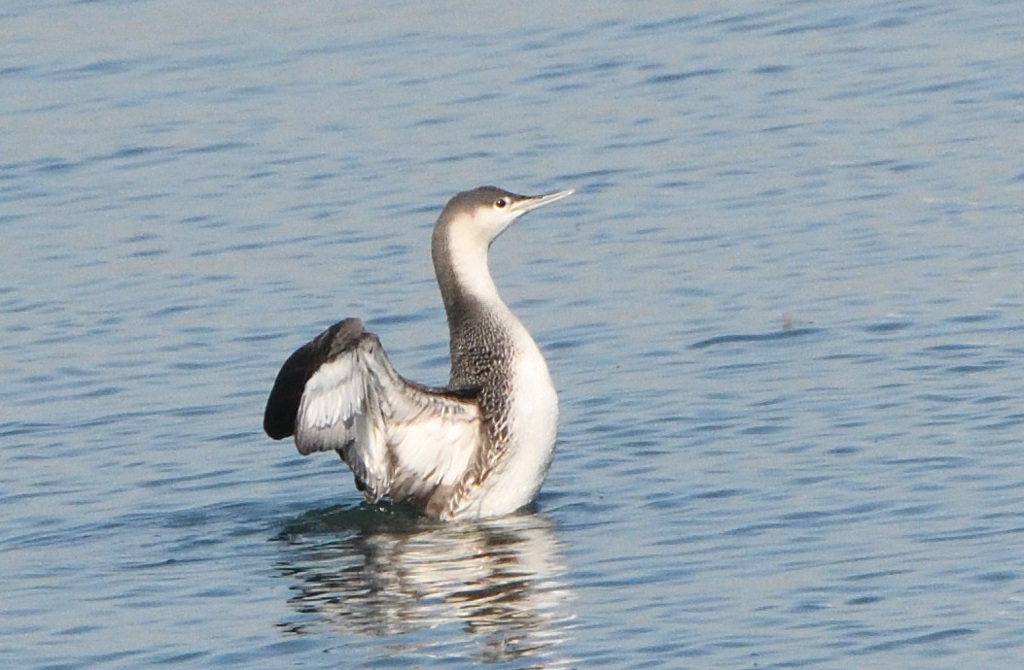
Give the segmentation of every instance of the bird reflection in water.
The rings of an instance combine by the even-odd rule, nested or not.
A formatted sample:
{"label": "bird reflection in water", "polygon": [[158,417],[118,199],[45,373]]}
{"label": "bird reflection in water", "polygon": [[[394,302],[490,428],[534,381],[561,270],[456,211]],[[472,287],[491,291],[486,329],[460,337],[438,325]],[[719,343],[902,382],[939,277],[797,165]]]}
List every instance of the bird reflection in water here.
{"label": "bird reflection in water", "polygon": [[[278,567],[284,575],[294,579],[292,604],[298,616],[279,625],[291,634],[323,633],[325,628],[345,634],[358,633],[380,637],[403,636],[402,645],[446,648],[472,644],[479,661],[492,662],[526,658],[542,661],[545,667],[571,666],[569,659],[558,659],[559,648],[573,620],[571,591],[561,577],[568,571],[549,519],[532,512],[488,521],[448,524],[425,520],[401,509],[362,506],[311,511],[292,521],[276,539],[283,544],[284,556]],[[430,634],[409,637],[414,632]]]}

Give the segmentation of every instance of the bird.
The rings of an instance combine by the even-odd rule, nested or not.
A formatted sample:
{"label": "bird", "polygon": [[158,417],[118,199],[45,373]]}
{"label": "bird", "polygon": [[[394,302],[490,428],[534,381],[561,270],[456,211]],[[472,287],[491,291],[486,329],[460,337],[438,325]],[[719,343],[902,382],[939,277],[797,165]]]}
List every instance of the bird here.
{"label": "bird", "polygon": [[545,358],[531,334],[502,299],[489,271],[488,254],[491,244],[520,216],[572,195],[574,188],[541,195],[519,195],[491,185],[456,194],[447,202],[435,224],[431,240],[432,260],[449,328],[450,374],[447,386],[434,387],[410,381],[397,372],[377,337],[356,317],[337,322],[289,356],[278,373],[264,409],[264,431],[275,441],[293,436],[299,454],[336,451],[352,473],[367,502],[410,505],[428,518],[444,521],[483,519],[509,515],[534,501],[552,462],[558,422],[558,397]]}

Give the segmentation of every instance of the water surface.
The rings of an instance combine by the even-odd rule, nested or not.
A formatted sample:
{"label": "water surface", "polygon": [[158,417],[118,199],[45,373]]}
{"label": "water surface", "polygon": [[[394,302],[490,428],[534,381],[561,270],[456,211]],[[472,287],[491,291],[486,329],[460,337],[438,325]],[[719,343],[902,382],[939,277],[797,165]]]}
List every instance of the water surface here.
{"label": "water surface", "polygon": [[[464,3],[442,10],[388,2],[355,9],[330,3],[15,2],[0,9],[4,48],[0,54],[0,362],[0,587],[5,595],[0,652],[4,667],[667,667],[1018,667],[1024,642],[1024,469],[1021,465],[1024,241],[1024,30],[1016,3],[733,3],[724,9],[666,2],[572,5]],[[447,372],[446,330],[428,256],[430,227],[448,196],[485,182],[528,193],[575,187],[578,195],[521,221],[491,249],[496,282],[547,354],[563,405],[556,461],[534,509],[486,524],[439,526],[396,511],[364,507],[338,459],[303,457],[260,433],[262,406],[278,367],[292,349],[344,315],[363,317],[407,377],[442,384]]]}

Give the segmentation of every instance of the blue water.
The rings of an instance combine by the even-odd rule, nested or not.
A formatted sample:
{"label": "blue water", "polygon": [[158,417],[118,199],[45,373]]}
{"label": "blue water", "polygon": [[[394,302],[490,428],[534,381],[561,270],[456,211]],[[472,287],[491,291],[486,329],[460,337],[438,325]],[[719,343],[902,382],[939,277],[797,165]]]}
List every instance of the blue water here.
{"label": "blue water", "polygon": [[[473,3],[420,8],[403,3],[13,2],[0,6],[0,585],[0,666],[25,668],[250,667],[1018,668],[1024,656],[1024,411],[1020,399],[1024,374],[1024,25],[1016,2],[740,2],[721,7],[665,2],[621,4]],[[563,406],[554,467],[534,509],[486,524],[443,526],[363,505],[338,459],[307,458],[261,434],[262,406],[279,365],[292,349],[343,316],[363,317],[407,377],[442,384],[447,374],[446,330],[428,254],[430,227],[447,197],[485,182],[528,193],[576,187],[573,198],[522,220],[491,249],[496,283],[546,351]]]}

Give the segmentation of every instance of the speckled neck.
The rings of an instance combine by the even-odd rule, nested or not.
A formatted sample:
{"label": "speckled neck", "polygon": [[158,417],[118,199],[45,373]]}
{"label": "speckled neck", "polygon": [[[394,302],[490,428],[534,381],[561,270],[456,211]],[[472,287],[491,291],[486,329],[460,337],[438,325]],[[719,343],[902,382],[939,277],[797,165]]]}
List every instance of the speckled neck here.
{"label": "speckled neck", "polygon": [[451,386],[492,386],[503,383],[514,355],[512,330],[521,326],[503,301],[489,271],[488,252],[490,241],[472,227],[471,222],[455,220],[446,210],[435,227],[432,240],[432,255],[436,274],[449,325],[452,371]]}

